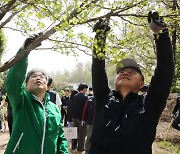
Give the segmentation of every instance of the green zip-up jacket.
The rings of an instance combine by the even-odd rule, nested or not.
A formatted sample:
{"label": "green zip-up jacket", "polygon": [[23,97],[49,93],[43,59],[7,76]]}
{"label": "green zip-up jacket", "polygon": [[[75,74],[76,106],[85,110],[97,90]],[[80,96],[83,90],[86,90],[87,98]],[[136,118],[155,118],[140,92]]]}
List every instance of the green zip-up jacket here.
{"label": "green zip-up jacket", "polygon": [[26,72],[28,64],[27,56],[19,61],[15,66],[10,69],[6,82],[7,94],[11,103],[13,111],[13,129],[12,134],[4,154],[68,154],[68,150],[67,141],[64,136],[64,133],[62,128],[60,111],[56,105],[50,101],[50,97],[48,93],[46,93],[43,104],[39,102],[37,97],[26,90],[24,82]]}

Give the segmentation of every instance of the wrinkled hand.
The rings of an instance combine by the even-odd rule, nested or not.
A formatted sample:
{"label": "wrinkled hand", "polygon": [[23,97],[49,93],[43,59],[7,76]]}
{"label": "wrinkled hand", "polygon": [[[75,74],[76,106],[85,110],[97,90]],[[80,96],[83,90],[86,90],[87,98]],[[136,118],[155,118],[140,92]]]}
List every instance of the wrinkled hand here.
{"label": "wrinkled hand", "polygon": [[157,33],[161,30],[166,29],[167,25],[166,24],[163,20],[163,18],[160,18],[158,12],[154,12],[150,11],[148,14],[148,22],[151,30],[155,33]]}
{"label": "wrinkled hand", "polygon": [[81,121],[81,126],[84,126],[85,125],[85,121]]}
{"label": "wrinkled hand", "polygon": [[111,29],[109,25],[109,22],[107,20],[99,19],[99,20],[93,27],[93,32],[96,32],[96,34],[100,34],[101,33],[105,34],[107,32]]}
{"label": "wrinkled hand", "polygon": [[[31,35],[31,36],[24,41],[23,49],[24,47],[24,49],[28,46],[35,40],[40,36],[42,35],[41,31],[40,33]],[[40,46],[41,44],[40,42],[36,47]]]}

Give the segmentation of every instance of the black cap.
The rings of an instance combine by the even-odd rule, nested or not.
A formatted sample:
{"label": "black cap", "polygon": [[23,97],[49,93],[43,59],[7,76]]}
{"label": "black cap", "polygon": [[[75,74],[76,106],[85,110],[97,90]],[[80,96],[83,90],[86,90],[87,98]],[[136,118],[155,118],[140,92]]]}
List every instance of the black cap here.
{"label": "black cap", "polygon": [[139,66],[136,62],[137,61],[133,61],[135,60],[128,58],[123,59],[122,61],[120,61],[119,65],[118,65],[116,70],[117,74],[122,70],[126,68],[132,68],[136,69],[143,77],[141,70]]}

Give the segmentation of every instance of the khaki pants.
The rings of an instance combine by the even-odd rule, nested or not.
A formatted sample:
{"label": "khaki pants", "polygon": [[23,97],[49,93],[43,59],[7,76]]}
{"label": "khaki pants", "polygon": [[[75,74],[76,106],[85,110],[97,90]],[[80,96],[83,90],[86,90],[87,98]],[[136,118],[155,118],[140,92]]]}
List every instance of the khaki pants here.
{"label": "khaki pants", "polygon": [[87,125],[87,129],[86,133],[87,137],[86,135],[85,148],[85,152],[86,150],[85,154],[88,154],[89,152],[89,151],[91,144],[90,140],[92,133],[93,125]]}
{"label": "khaki pants", "polygon": [[77,148],[78,151],[84,151],[84,145],[86,133],[86,125],[81,126],[83,125],[81,125],[81,120],[77,119],[72,119],[73,125],[73,127],[78,127],[78,139],[72,139],[72,148],[73,150]]}

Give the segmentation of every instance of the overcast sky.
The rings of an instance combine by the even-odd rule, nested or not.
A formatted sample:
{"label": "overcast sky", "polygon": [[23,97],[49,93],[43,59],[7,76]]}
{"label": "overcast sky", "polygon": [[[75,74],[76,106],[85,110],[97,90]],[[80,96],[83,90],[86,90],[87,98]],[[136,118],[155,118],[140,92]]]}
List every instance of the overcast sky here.
{"label": "overcast sky", "polygon": [[[29,70],[36,67],[45,69],[47,72],[58,71],[63,71],[64,69],[69,70],[73,70],[76,65],[77,61],[78,62],[86,63],[86,62],[91,60],[91,57],[86,55],[82,53],[81,54],[78,59],[72,56],[67,56],[60,54],[61,53],[46,50],[42,51],[43,50],[33,50],[35,51],[31,51],[31,52],[28,59],[29,61],[28,70]],[[7,38],[7,48],[5,49],[6,53],[3,55],[2,59],[2,63],[3,63],[8,60],[15,55],[18,50],[22,45],[25,39],[25,38],[20,32],[16,32],[11,30],[5,29],[4,32]],[[42,41],[42,46],[40,47],[43,47],[43,43]]]}

